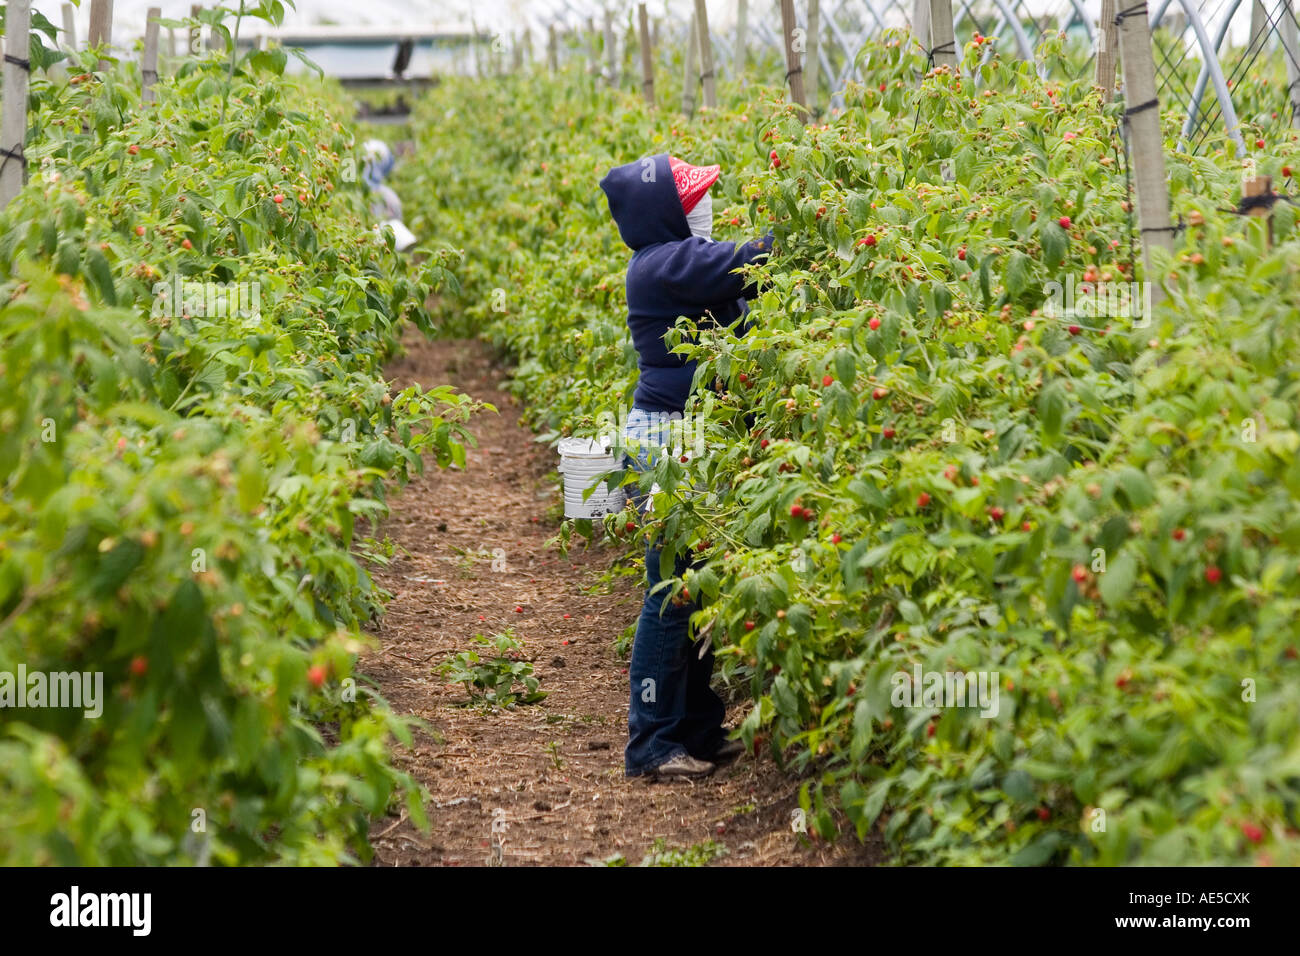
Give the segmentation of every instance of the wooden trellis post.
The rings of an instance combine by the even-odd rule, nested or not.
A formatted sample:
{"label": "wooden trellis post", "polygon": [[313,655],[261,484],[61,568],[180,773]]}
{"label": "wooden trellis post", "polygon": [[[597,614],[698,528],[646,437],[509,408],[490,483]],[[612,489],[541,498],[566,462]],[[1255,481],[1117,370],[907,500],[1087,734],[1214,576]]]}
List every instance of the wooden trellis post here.
{"label": "wooden trellis post", "polygon": [[737,0],[737,21],[735,45],[735,72],[739,75],[743,74],[747,64],[748,0]]}
{"label": "wooden trellis post", "polygon": [[933,56],[933,66],[947,66],[955,73],[958,63],[958,57],[956,52],[951,0],[929,0],[930,44],[929,50]]}
{"label": "wooden trellis post", "polygon": [[[91,48],[111,46],[113,0],[92,0],[88,38],[88,43]],[[110,65],[109,60],[101,58],[98,62],[97,67],[101,71],[109,69]]]}
{"label": "wooden trellis post", "polygon": [[1145,280],[1150,284],[1152,305],[1164,298],[1161,281],[1153,281],[1152,249],[1159,248],[1172,252],[1174,236],[1170,220],[1170,206],[1149,24],[1146,4],[1136,4],[1117,16],[1126,110],[1125,114],[1136,192],[1138,219],[1142,243]]}
{"label": "wooden trellis post", "polygon": [[1114,96],[1116,73],[1116,55],[1118,51],[1117,27],[1115,22],[1116,0],[1101,0],[1101,12],[1096,41],[1097,47],[1095,83],[1102,91],[1102,102],[1109,102]]}
{"label": "wooden trellis post", "polygon": [[706,0],[694,0],[700,63],[700,80],[703,91],[703,106],[714,110],[717,105],[711,37],[709,29]]}
{"label": "wooden trellis post", "polygon": [[586,34],[588,58],[588,72],[593,76],[598,75],[600,68],[596,47],[596,31],[594,19],[589,16],[586,21]]}
{"label": "wooden trellis post", "polygon": [[816,110],[818,98],[818,46],[820,31],[820,0],[808,0],[806,49],[805,56],[805,77],[808,105],[811,109]]}
{"label": "wooden trellis post", "polygon": [[1297,36],[1297,25],[1288,3],[1281,13],[1279,27],[1286,60],[1288,82],[1289,100],[1291,107],[1291,127],[1300,127],[1300,43]]}
{"label": "wooden trellis post", "polygon": [[64,36],[64,48],[70,51],[75,51],[77,47],[75,13],[75,7],[70,3],[64,2],[61,7]]}
{"label": "wooden trellis post", "polygon": [[1268,29],[1268,20],[1263,3],[1259,0],[1252,0],[1250,30],[1248,44],[1248,49],[1253,47],[1260,41],[1260,37]]}
{"label": "wooden trellis post", "polygon": [[923,49],[927,52],[931,49],[930,16],[929,0],[915,0],[911,21],[911,27],[913,35],[922,45]]}
{"label": "wooden trellis post", "polygon": [[[62,34],[57,43],[58,48],[66,53],[75,53],[75,21],[73,17],[73,7],[68,2],[61,5],[61,12],[63,24]],[[52,65],[49,72],[51,76],[66,77],[71,58]]]}
{"label": "wooden trellis post", "polygon": [[696,74],[695,61],[697,50],[697,26],[694,14],[691,15],[688,37],[684,56],[682,106],[683,112],[688,116],[693,114],[695,107],[695,90],[698,79]]}
{"label": "wooden trellis post", "polygon": [[[1243,199],[1273,195],[1271,176],[1259,176],[1246,179],[1243,184]],[[1273,240],[1272,204],[1268,205],[1253,206],[1246,214],[1253,219],[1264,219],[1266,228],[1265,237],[1265,249],[1271,248]]]}
{"label": "wooden trellis post", "polygon": [[638,6],[638,17],[643,97],[652,108],[655,104],[653,62],[651,41],[646,4],[642,1]]}
{"label": "wooden trellis post", "polygon": [[147,20],[142,63],[142,102],[153,103],[157,98],[152,88],[158,79],[157,67],[158,63],[159,27],[158,20],[161,16],[161,8],[151,6],[147,11]]}
{"label": "wooden trellis post", "polygon": [[627,27],[623,31],[620,47],[621,51],[620,64],[621,75],[620,86],[624,88],[632,87],[635,83],[634,71],[639,55],[639,32],[637,20],[634,16],[629,17]]}
{"label": "wooden trellis post", "polygon": [[558,63],[558,43],[554,24],[550,24],[548,28],[547,49],[548,69],[553,74],[558,73],[559,68]]}
{"label": "wooden trellis post", "polygon": [[[200,27],[197,23],[189,29],[189,43],[188,56],[199,56],[201,52],[201,31]],[[197,4],[191,4],[190,13],[191,18],[197,19],[202,9],[201,5]]]}
{"label": "wooden trellis post", "polygon": [[613,19],[614,15],[612,9],[606,9],[604,16],[604,38],[606,69],[605,74],[606,84],[611,88],[617,87],[618,81],[618,64]]}
{"label": "wooden trellis post", "polygon": [[10,0],[7,4],[4,44],[5,58],[3,66],[3,113],[0,119],[0,148],[4,151],[0,157],[0,208],[6,207],[22,189],[26,172],[25,143],[29,84],[30,0]]}
{"label": "wooden trellis post", "polygon": [[785,53],[790,100],[806,111],[807,104],[805,94],[800,52],[796,47],[797,29],[793,0],[780,0],[783,42]]}

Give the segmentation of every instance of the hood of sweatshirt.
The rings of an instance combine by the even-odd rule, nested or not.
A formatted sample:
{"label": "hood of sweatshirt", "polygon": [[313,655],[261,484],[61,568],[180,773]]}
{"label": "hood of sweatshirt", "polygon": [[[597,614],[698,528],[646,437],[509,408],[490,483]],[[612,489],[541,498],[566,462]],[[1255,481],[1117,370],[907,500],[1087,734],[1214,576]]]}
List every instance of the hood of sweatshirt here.
{"label": "hood of sweatshirt", "polygon": [[599,183],[606,195],[611,214],[617,225],[622,239],[631,250],[635,251],[654,244],[690,239],[691,232],[679,198],[668,155],[664,153],[613,168]]}

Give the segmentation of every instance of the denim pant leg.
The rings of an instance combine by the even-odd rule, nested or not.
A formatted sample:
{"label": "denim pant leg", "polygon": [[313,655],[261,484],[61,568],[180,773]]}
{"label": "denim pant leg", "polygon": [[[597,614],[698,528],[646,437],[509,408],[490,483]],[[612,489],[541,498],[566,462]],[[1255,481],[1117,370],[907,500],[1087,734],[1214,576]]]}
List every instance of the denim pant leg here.
{"label": "denim pant leg", "polygon": [[683,741],[688,753],[702,759],[708,759],[726,738],[726,733],[722,728],[725,717],[725,704],[711,686],[714,663],[714,654],[711,643],[702,658],[699,654],[699,644],[691,643],[689,650],[689,661],[687,685],[687,718],[683,725]]}
{"label": "denim pant leg", "polygon": [[625,752],[625,771],[628,776],[637,776],[686,751],[681,732],[687,713],[691,642],[689,638],[689,618],[693,609],[691,605],[674,606],[665,592],[649,593],[660,580],[659,572],[660,550],[652,545],[646,551],[647,590],[638,624],[629,666],[630,692],[628,743]]}
{"label": "denim pant leg", "polygon": [[[675,607],[666,592],[650,593],[659,581],[660,550],[652,545],[646,552],[647,588],[630,660],[629,738],[625,753],[625,771],[628,777],[640,775],[684,752],[702,758],[709,756],[725,736],[722,725],[726,707],[710,686],[715,658],[711,649],[701,658],[689,632],[689,618],[697,606],[693,603]],[[679,558],[674,573],[680,577],[688,565]]]}

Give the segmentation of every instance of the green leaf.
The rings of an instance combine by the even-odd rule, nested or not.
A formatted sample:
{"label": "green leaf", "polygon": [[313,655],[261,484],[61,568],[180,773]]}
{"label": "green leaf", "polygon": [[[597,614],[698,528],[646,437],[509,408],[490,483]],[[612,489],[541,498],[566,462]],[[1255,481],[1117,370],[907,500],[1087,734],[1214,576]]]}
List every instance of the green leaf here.
{"label": "green leaf", "polygon": [[265,470],[255,457],[248,457],[241,465],[237,479],[237,494],[239,507],[246,512],[252,512],[263,500],[267,491],[267,478]]}
{"label": "green leaf", "polygon": [[857,369],[856,360],[852,352],[845,349],[840,349],[835,353],[834,364],[837,379],[846,389],[853,385],[856,378]]}
{"label": "green leaf", "polygon": [[1067,403],[1063,380],[1055,379],[1046,385],[1041,391],[1038,398],[1039,420],[1044,442],[1049,447],[1058,444],[1063,434],[1063,426]]}
{"label": "green leaf", "polygon": [[287,64],[287,55],[283,48],[276,47],[269,50],[262,50],[254,51],[249,57],[249,61],[252,66],[258,69],[266,70],[276,75],[282,75]]}
{"label": "green leaf", "polygon": [[1001,788],[1011,799],[1023,803],[1030,803],[1035,799],[1032,779],[1029,774],[1022,770],[1013,770],[1005,775]]}
{"label": "green leaf", "polygon": [[1107,563],[1106,571],[1098,576],[1098,587],[1103,600],[1111,608],[1119,606],[1132,588],[1135,582],[1137,571],[1137,562],[1128,550],[1121,552],[1116,559]]}
{"label": "green leaf", "polygon": [[131,573],[140,563],[144,555],[144,547],[138,542],[130,538],[119,541],[113,548],[102,555],[99,561],[98,571],[92,581],[92,589],[99,594],[111,594],[124,584]]}
{"label": "green leaf", "polygon": [[865,578],[861,564],[862,557],[869,546],[869,541],[864,540],[856,542],[842,560],[841,569],[846,594],[851,595],[860,590],[864,586]]}
{"label": "green leaf", "polygon": [[1012,856],[1008,863],[1013,866],[1041,866],[1045,864],[1051,859],[1060,843],[1061,837],[1058,832],[1049,832],[1043,834]]}
{"label": "green leaf", "polygon": [[1046,266],[1050,269],[1054,269],[1061,265],[1068,249],[1068,235],[1056,222],[1049,222],[1040,231],[1040,240]]}
{"label": "green leaf", "polygon": [[1136,510],[1150,505],[1155,499],[1155,490],[1150,480],[1145,473],[1131,466],[1125,466],[1118,475],[1118,482],[1128,501],[1130,508]]}
{"label": "green leaf", "polygon": [[97,288],[104,303],[110,306],[117,306],[117,297],[111,269],[103,252],[98,247],[91,247],[86,253],[85,275]]}
{"label": "green leaf", "polygon": [[1009,297],[1015,298],[1028,288],[1032,274],[1033,262],[1027,255],[1017,250],[1011,256],[1005,269],[1004,282]]}
{"label": "green leaf", "polygon": [[863,808],[863,816],[868,828],[874,823],[882,811],[893,781],[889,778],[884,778],[876,783],[871,789]]}
{"label": "green leaf", "polygon": [[898,602],[898,610],[904,621],[914,625],[923,623],[923,618],[919,606],[913,601],[909,599],[903,599]]}
{"label": "green leaf", "polygon": [[800,640],[808,640],[811,634],[812,626],[812,616],[810,610],[805,604],[792,604],[786,611],[786,622],[792,629]]}
{"label": "green leaf", "polygon": [[744,532],[744,540],[752,547],[758,547],[762,545],[765,536],[772,523],[772,517],[770,512],[761,512],[749,522]]}

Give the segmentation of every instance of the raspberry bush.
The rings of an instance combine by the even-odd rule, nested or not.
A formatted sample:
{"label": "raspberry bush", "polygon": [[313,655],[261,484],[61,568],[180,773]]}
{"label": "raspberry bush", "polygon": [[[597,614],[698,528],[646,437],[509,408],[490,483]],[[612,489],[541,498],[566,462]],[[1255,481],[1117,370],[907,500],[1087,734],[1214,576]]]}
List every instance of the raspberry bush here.
{"label": "raspberry bush", "polygon": [[[806,123],[770,88],[723,89],[725,106],[689,121],[568,74],[448,84],[421,106],[420,162],[404,171],[419,225],[462,249],[459,293],[443,300],[448,319],[481,333],[517,358],[515,384],[543,437],[594,433],[630,399],[636,358],[625,332],[622,275],[627,260],[596,183],[608,167],[659,151],[724,167],[715,190],[716,238],[778,237],[745,338],[679,327],[672,339],[700,362],[692,416],[707,429],[707,456],[664,460],[647,479],[665,488],[644,531],[701,560],[679,583],[701,602],[695,625],[720,647],[724,677],[747,685],[755,700],[741,733],[808,779],[803,798],[819,833],[880,831],[901,863],[1113,863],[1297,862],[1296,754],[1300,711],[1296,618],[1300,548],[1297,462],[1295,212],[1278,204],[1271,249],[1256,224],[1219,211],[1238,196],[1241,167],[1221,138],[1194,155],[1173,151],[1180,117],[1165,117],[1172,203],[1185,228],[1149,276],[1129,256],[1133,233],[1116,105],[1104,105],[1087,83],[1056,78],[1085,72],[1059,41],[1042,50],[1050,76],[967,44],[960,73],[931,70],[895,36],[863,51],[866,83],[849,89],[843,113]],[[895,674],[926,670],[998,673],[999,712],[892,705]],[[1050,309],[1051,283],[1074,283],[1084,296],[1133,280],[1160,285],[1164,300],[1147,316]],[[1272,128],[1257,168],[1283,183],[1298,154],[1293,134]],[[606,530],[627,538],[628,515],[617,515]],[[1247,122],[1269,121],[1252,105]]]}
{"label": "raspberry bush", "polygon": [[[332,119],[342,98],[324,86],[282,79],[283,59],[256,53],[234,66],[217,58],[189,61],[158,86],[158,102],[142,106],[131,67],[92,74],[89,58],[64,81],[33,75],[29,184],[0,217],[0,377],[0,671],[101,672],[104,711],[94,720],[67,709],[0,709],[0,860],[23,864],[334,863],[366,857],[369,820],[404,802],[413,820],[424,821],[419,787],[391,762],[390,746],[410,732],[353,668],[366,625],[384,598],[366,571],[368,523],[383,515],[385,482],[408,476],[427,452],[442,464],[464,461],[461,425],[473,404],[448,388],[391,390],[380,371],[406,321],[430,328],[424,303],[444,273],[436,251],[411,273],[367,222],[360,186],[346,172],[355,157],[351,132]],[[206,283],[207,290],[258,287],[259,309],[214,310],[204,298],[168,297],[175,281]]]}

